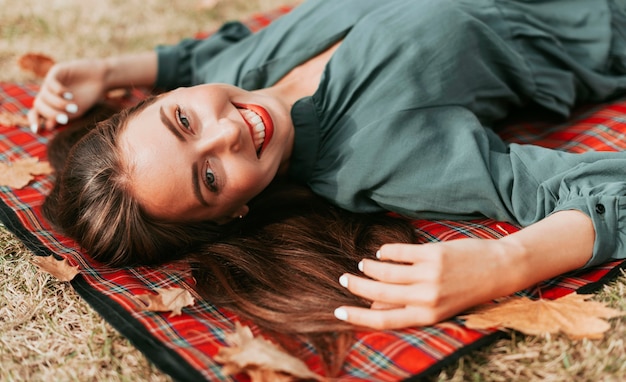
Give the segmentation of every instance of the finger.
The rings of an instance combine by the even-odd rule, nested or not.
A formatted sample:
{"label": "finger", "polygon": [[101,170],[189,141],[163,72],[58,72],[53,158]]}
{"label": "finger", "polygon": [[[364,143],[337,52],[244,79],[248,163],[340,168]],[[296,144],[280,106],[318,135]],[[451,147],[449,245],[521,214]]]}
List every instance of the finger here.
{"label": "finger", "polygon": [[34,109],[30,109],[27,115],[27,117],[30,127],[31,131],[35,134],[38,132],[40,125],[40,117],[36,110],[33,108]]}
{"label": "finger", "polygon": [[402,308],[404,306],[402,305],[396,304],[392,304],[376,301],[375,301],[371,304],[370,309],[377,310],[385,310]]}
{"label": "finger", "polygon": [[69,117],[66,113],[52,107],[43,101],[38,97],[35,101],[33,107],[36,113],[44,119],[45,123],[44,125],[46,129],[50,130],[58,124],[64,125],[69,121]]}
{"label": "finger", "polygon": [[402,244],[397,243],[393,244],[386,244],[382,246],[376,254],[376,257],[381,260],[386,260],[403,263],[414,263],[427,258],[428,248],[432,246],[429,244]]}
{"label": "finger", "polygon": [[69,102],[64,98],[55,93],[45,90],[40,92],[38,96],[39,99],[51,107],[57,110],[58,113],[75,113],[79,110],[77,106],[74,102]]}
{"label": "finger", "polygon": [[420,281],[420,273],[416,266],[411,265],[392,263],[388,263],[367,259],[363,259],[358,266],[359,270],[371,278],[388,283],[401,284],[405,284],[414,283]]}
{"label": "finger", "polygon": [[370,309],[346,306],[335,309],[334,313],[335,317],[341,320],[355,325],[369,327],[378,330],[384,330],[404,328],[414,326],[432,324],[436,322],[432,320],[432,314],[425,309],[413,308],[410,311],[405,308],[386,310],[374,310]]}
{"label": "finger", "polygon": [[369,300],[392,304],[405,305],[413,300],[411,297],[414,293],[415,285],[411,285],[412,291],[407,285],[391,284],[382,282],[344,273],[339,279],[340,285],[348,289],[351,293]]}
{"label": "finger", "polygon": [[57,77],[57,71],[51,71],[49,76],[45,80],[43,86],[41,90],[44,91],[44,90],[56,95],[62,99],[65,93],[69,93],[67,88],[63,84],[57,80],[56,75]]}

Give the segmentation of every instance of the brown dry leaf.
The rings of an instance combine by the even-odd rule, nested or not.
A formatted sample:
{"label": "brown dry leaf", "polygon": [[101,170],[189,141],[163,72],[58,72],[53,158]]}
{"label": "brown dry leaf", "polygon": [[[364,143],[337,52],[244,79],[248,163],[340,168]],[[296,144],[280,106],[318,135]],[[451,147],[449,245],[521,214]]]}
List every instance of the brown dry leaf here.
{"label": "brown dry leaf", "polygon": [[572,293],[555,300],[533,300],[526,298],[513,298],[499,304],[481,309],[475,313],[462,316],[467,327],[473,329],[484,329],[498,327],[510,328],[531,335],[538,335],[562,331],[574,340],[583,338],[598,339],[610,328],[610,324],[605,320],[626,314],[625,312],[609,308],[602,303],[588,300],[591,296]]}
{"label": "brown dry leaf", "polygon": [[39,162],[38,158],[31,157],[20,159],[8,163],[0,162],[0,186],[7,186],[18,189],[27,185],[34,177],[34,175],[50,174],[52,172],[52,168],[48,162]]}
{"label": "brown dry leaf", "polygon": [[255,338],[249,327],[236,323],[236,331],[225,336],[229,347],[221,347],[214,360],[224,364],[222,371],[227,375],[232,375],[243,372],[248,374],[252,382],[291,381],[306,379],[319,381],[324,379],[317,374],[312,372],[303,361],[288,354],[269,341],[262,338]]}
{"label": "brown dry leaf", "polygon": [[0,125],[9,126],[27,126],[29,125],[27,117],[25,115],[16,113],[12,113],[5,111],[0,111]]}
{"label": "brown dry leaf", "polygon": [[46,272],[50,274],[60,281],[71,281],[79,272],[79,267],[70,265],[67,259],[58,260],[54,256],[50,255],[51,256],[36,256],[29,261],[34,265],[38,267],[40,272]]}
{"label": "brown dry leaf", "polygon": [[181,315],[183,307],[194,305],[194,300],[189,291],[182,288],[154,288],[158,295],[148,294],[137,295],[136,298],[147,306],[143,310],[158,312],[171,312],[170,317]]}
{"label": "brown dry leaf", "polygon": [[32,73],[36,76],[40,78],[44,78],[48,71],[55,63],[54,59],[46,55],[37,53],[26,53],[18,58],[18,64],[21,69],[28,72]]}

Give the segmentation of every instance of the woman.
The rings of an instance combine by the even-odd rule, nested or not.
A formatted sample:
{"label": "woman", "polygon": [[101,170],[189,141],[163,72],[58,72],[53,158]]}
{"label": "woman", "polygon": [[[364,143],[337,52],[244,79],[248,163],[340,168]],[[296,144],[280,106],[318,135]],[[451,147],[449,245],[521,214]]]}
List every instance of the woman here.
{"label": "woman", "polygon": [[423,245],[390,243],[382,246],[374,258],[357,263],[365,277],[344,273],[339,282],[353,294],[375,304],[370,307],[344,305],[335,310],[336,317],[351,324],[384,329],[431,324],[481,302],[511,293],[570,270],[626,256],[623,195],[626,191],[626,156],[622,153],[569,154],[531,146],[505,145],[488,126],[505,117],[511,109],[537,105],[565,118],[577,103],[602,101],[626,91],[625,1],[594,0],[525,2],[484,0],[479,1],[345,0],[340,2],[308,1],[254,36],[239,23],[228,23],[208,41],[189,40],[145,54],[56,65],[48,75],[28,117],[37,129],[40,117],[47,129],[66,122],[91,107],[110,88],[148,85],[171,91],[151,99],[99,126],[74,148],[48,202],[47,215],[65,232],[79,241],[91,254],[112,263],[164,261],[161,256],[180,257],[225,238],[235,241],[238,234],[252,228],[244,223],[262,203],[264,190],[276,179],[285,176],[344,209],[359,213],[395,212],[409,217],[465,219],[480,216],[520,223],[525,229],[499,240],[463,240]]}

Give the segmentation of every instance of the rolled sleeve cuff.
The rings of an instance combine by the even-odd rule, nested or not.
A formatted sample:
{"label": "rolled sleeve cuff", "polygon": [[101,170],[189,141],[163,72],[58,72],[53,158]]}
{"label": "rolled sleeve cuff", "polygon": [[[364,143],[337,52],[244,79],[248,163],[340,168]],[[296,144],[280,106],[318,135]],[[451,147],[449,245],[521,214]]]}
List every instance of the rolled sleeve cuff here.
{"label": "rolled sleeve cuff", "polygon": [[164,90],[170,90],[182,86],[190,86],[192,76],[191,71],[191,54],[192,50],[188,48],[196,42],[191,39],[185,39],[177,45],[171,46],[156,46],[156,50],[158,61],[158,70],[156,82],[156,88]]}
{"label": "rolled sleeve cuff", "polygon": [[625,231],[626,221],[626,213],[623,212],[626,207],[626,197],[622,196],[590,196],[585,198],[578,198],[566,202],[556,207],[555,211],[570,210],[578,210],[586,214],[591,218],[595,232],[595,238],[592,257],[584,267],[591,267],[612,260],[626,258],[626,235]]}
{"label": "rolled sleeve cuff", "polygon": [[158,62],[158,70],[156,82],[156,88],[164,90],[170,90],[178,87],[195,85],[204,81],[196,72],[205,62],[210,60],[224,50],[251,35],[251,31],[242,22],[235,21],[224,24],[217,32],[205,39],[198,39],[190,38],[184,39],[176,45],[168,46],[161,45],[156,47]]}

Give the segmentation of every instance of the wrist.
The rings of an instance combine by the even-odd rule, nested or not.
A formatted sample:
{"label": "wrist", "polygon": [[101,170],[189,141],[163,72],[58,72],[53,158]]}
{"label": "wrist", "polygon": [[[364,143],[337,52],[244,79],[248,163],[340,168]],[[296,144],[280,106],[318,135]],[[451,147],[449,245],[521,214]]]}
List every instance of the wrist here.
{"label": "wrist", "polygon": [[102,67],[102,74],[103,86],[105,91],[106,91],[124,86],[120,84],[119,76],[120,68],[120,60],[116,57],[108,57],[100,60]]}
{"label": "wrist", "polygon": [[499,278],[503,281],[499,284],[503,295],[508,295],[528,287],[532,286],[535,282],[532,276],[533,270],[533,262],[530,256],[529,248],[519,238],[514,235],[509,235],[495,241],[500,248],[499,255],[500,264],[503,271],[499,273]]}

